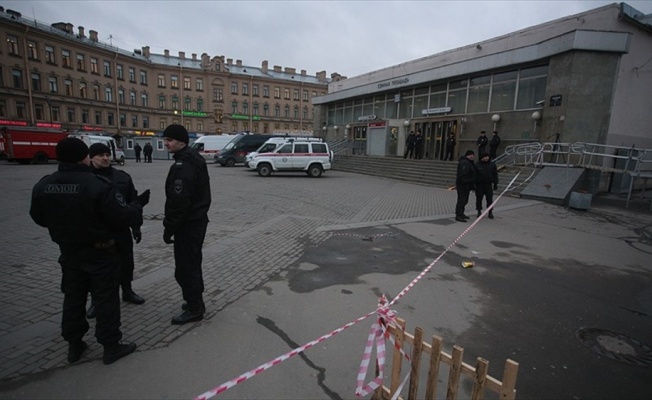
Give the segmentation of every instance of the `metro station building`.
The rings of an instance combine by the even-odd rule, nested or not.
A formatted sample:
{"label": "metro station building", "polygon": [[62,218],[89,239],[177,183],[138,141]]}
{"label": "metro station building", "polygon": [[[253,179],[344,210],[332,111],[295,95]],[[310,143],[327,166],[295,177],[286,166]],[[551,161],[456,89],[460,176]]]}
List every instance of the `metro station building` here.
{"label": "metro station building", "polygon": [[315,109],[314,128],[329,140],[348,139],[353,141],[353,154],[388,156],[403,156],[406,134],[420,129],[424,137],[424,158],[444,159],[444,143],[449,132],[457,138],[456,156],[468,149],[475,149],[475,141],[482,130],[490,137],[495,129],[502,138],[501,152],[507,145],[531,142],[582,142],[652,149],[652,15],[645,15],[624,3],[609,5],[459,48],[414,60],[347,79],[335,76],[328,87],[328,94],[312,99]]}

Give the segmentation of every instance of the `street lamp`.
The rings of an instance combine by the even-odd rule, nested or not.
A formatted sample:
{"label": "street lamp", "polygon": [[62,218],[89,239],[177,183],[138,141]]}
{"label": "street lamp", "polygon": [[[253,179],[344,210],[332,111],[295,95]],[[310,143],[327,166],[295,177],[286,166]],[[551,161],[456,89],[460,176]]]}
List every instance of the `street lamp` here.
{"label": "street lamp", "polygon": [[501,118],[499,114],[494,114],[493,116],[492,114],[491,120],[494,122],[493,131],[496,131],[497,125]]}
{"label": "street lamp", "polygon": [[541,113],[538,111],[536,111],[532,113],[531,118],[532,118],[534,122],[533,133],[533,137],[535,134],[538,121],[539,120],[541,119]]}
{"label": "street lamp", "polygon": [[344,139],[347,140],[348,140],[348,134],[351,128],[351,126],[352,125],[348,124],[345,126]]}

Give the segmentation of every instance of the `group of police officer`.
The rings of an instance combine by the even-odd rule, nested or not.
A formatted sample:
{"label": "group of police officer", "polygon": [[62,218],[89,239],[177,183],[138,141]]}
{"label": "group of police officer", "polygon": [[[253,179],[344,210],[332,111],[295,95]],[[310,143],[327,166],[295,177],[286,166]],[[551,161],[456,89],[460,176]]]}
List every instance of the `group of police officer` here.
{"label": "group of police officer", "polygon": [[[61,329],[63,338],[69,343],[68,360],[72,364],[80,359],[87,347],[83,337],[89,329],[88,317],[96,317],[95,337],[104,348],[103,364],[110,364],[136,350],[136,343],[122,343],[119,288],[122,287],[122,300],[135,304],[143,304],[146,300],[134,292],[131,286],[134,268],[132,238],[139,244],[142,238],[143,208],[149,203],[149,189],[138,195],[131,178],[126,172],[112,168],[110,162],[110,150],[106,145],[97,143],[88,148],[82,140],[68,137],[62,140],[56,146],[58,170],[40,180],[33,189],[30,215],[37,224],[48,229],[51,239],[59,245],[62,274],[61,290],[64,294]],[[167,127],[163,133],[165,146],[175,159],[165,183],[166,196],[163,241],[174,246],[175,278],[181,288],[183,297],[182,312],[172,318],[172,324],[182,324],[203,319],[205,308],[203,299],[202,248],[208,222],[207,214],[211,201],[209,177],[205,161],[199,154],[188,146],[189,139],[187,130],[183,126],[174,124]],[[90,292],[92,307],[86,312],[86,302]]]}

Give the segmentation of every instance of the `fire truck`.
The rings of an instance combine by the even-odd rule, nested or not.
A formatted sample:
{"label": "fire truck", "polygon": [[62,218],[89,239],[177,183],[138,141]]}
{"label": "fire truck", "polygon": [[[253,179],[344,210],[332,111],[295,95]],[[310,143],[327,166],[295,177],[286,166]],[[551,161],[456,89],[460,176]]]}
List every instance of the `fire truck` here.
{"label": "fire truck", "polygon": [[21,164],[44,164],[51,160],[56,160],[56,146],[59,141],[68,136],[66,131],[55,129],[46,129],[35,127],[5,126],[0,126],[0,156],[10,161],[15,161]]}

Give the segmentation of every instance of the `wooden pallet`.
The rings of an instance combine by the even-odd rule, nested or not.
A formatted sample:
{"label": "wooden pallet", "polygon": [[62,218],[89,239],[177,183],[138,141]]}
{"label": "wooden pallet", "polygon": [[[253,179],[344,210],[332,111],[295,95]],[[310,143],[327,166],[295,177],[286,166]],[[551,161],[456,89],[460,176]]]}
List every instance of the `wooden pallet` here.
{"label": "wooden pallet", "polygon": [[[405,320],[397,319],[400,328],[390,327],[389,332],[394,337],[396,345],[393,352],[390,387],[382,385],[374,393],[371,399],[386,400],[393,398],[401,382],[401,371],[404,358],[399,349],[408,344],[413,348],[410,357],[410,374],[407,400],[414,400],[423,398],[431,400],[436,398],[439,371],[441,363],[449,366],[448,386],[446,392],[446,399],[452,400],[457,398],[461,379],[469,379],[473,381],[473,386],[471,398],[475,400],[483,399],[487,390],[498,394],[499,399],[515,399],[516,393],[515,384],[518,371],[518,363],[510,359],[506,359],[502,381],[488,375],[488,361],[480,357],[477,358],[475,367],[463,362],[463,348],[457,345],[453,346],[452,355],[442,351],[443,338],[433,335],[431,343],[423,342],[423,328],[417,327],[413,335],[405,331]],[[421,361],[424,354],[430,354],[429,359],[425,394],[418,394]]]}

